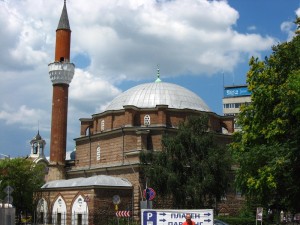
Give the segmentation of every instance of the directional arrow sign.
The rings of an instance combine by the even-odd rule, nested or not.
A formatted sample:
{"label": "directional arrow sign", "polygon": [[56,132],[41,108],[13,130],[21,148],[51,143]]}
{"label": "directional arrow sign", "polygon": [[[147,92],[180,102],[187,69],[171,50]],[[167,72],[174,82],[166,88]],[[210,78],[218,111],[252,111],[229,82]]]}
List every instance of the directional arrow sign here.
{"label": "directional arrow sign", "polygon": [[185,216],[187,213],[191,214],[191,217],[193,221],[194,221],[196,225],[213,225],[213,209],[204,209],[194,210],[196,209],[188,210],[173,210],[147,209],[143,209],[141,212],[141,218],[142,222],[141,225],[179,225],[185,222]]}
{"label": "directional arrow sign", "polygon": [[116,214],[117,217],[130,217],[130,211],[117,211]]}

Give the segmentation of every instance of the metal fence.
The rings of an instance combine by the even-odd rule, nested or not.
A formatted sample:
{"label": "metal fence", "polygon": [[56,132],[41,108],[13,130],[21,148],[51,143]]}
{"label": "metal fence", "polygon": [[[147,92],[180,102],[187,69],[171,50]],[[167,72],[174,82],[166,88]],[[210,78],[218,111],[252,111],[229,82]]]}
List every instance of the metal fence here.
{"label": "metal fence", "polygon": [[71,213],[55,213],[46,215],[40,212],[41,213],[36,214],[32,222],[33,225],[66,225],[67,223],[73,225],[89,225],[89,221],[90,222],[95,225],[127,225],[132,224],[132,217],[126,218],[118,218],[114,215],[104,214],[93,215],[89,215],[86,213],[79,213],[75,212]]}
{"label": "metal fence", "polygon": [[44,225],[66,225],[68,220],[72,221],[71,222],[71,224],[82,225],[88,225],[88,214],[86,213],[74,213],[70,214],[66,213],[55,213],[51,215],[48,216],[41,212],[36,216],[36,217],[33,222],[33,224]]}

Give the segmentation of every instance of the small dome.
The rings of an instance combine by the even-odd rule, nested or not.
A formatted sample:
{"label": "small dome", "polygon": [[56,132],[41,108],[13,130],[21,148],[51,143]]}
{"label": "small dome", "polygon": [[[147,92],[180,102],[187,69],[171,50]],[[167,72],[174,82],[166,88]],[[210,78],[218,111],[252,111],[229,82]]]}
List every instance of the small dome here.
{"label": "small dome", "polygon": [[75,160],[76,158],[76,149],[72,151],[67,151],[66,154],[65,159],[68,160]]}
{"label": "small dome", "polygon": [[130,105],[135,106],[139,108],[154,108],[158,105],[168,105],[169,108],[182,109],[192,109],[202,111],[211,111],[204,101],[200,97],[194,93],[183,87],[178,85],[164,82],[157,82],[153,83],[147,83],[136,86],[124,92],[115,98],[108,106],[105,111],[112,110],[118,110],[123,109],[123,106]]}
{"label": "small dome", "polygon": [[70,157],[71,160],[75,160],[76,158],[76,151],[72,151],[74,152],[71,152]]}

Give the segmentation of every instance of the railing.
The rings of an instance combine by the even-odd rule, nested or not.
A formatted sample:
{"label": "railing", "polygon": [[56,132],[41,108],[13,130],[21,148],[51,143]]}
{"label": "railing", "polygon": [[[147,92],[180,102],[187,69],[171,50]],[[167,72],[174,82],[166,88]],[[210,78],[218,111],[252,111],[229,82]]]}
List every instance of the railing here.
{"label": "railing", "polygon": [[110,215],[105,212],[99,212],[92,216],[85,213],[81,213],[75,212],[77,213],[55,213],[50,215],[46,215],[42,213],[40,213],[35,217],[31,223],[27,223],[27,224],[34,225],[65,225],[69,224],[74,225],[92,225],[90,224],[97,225],[126,225],[137,224],[132,221],[132,217],[126,218],[117,218],[115,214],[114,215]]}
{"label": "railing", "polygon": [[40,225],[66,225],[67,223],[68,218],[70,218],[72,223],[70,224],[82,225],[88,225],[88,220],[82,220],[82,217],[86,218],[86,213],[78,214],[71,215],[67,213],[55,213],[51,215],[46,215],[42,212],[40,212],[35,219],[34,218],[33,224]]}

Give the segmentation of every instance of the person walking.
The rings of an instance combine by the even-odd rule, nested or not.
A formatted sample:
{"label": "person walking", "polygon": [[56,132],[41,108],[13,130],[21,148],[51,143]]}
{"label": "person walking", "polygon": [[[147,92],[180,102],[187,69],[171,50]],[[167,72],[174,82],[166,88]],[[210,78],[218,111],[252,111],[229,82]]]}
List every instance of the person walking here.
{"label": "person walking", "polygon": [[195,223],[192,219],[191,221],[191,214],[189,213],[188,212],[185,216],[186,221],[181,224],[184,225],[195,225]]}

